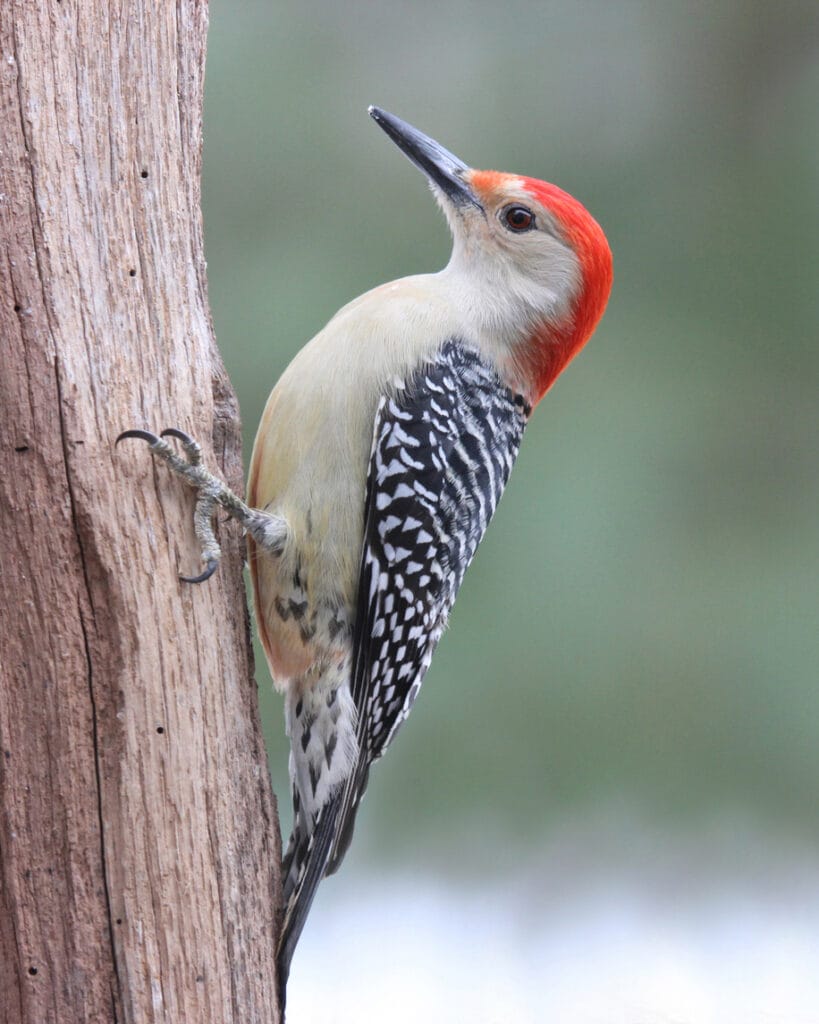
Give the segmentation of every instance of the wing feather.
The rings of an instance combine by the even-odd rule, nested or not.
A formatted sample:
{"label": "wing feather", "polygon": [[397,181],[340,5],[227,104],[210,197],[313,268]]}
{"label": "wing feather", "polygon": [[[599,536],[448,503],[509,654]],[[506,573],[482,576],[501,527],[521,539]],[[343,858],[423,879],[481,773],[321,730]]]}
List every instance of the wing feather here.
{"label": "wing feather", "polygon": [[336,838],[326,873],[337,869],[351,840],[356,809],[366,786],[370,764],[382,755],[411,710],[467,568],[493,514],[511,471],[530,409],[521,396],[514,395],[475,349],[450,339],[431,362],[405,383],[398,382],[394,394],[382,398],[376,415],[365,502],[365,524],[353,642],[352,697],[358,711],[359,760],[343,791],[336,823]]}

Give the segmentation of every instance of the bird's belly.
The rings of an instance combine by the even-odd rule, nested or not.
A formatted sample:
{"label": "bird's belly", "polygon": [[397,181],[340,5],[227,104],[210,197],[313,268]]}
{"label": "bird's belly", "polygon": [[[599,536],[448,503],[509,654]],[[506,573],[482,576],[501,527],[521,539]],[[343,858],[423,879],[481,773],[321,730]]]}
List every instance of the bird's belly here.
{"label": "bird's belly", "polygon": [[[268,509],[283,517],[289,525],[288,537],[281,554],[271,554],[256,547],[251,562],[258,628],[277,688],[286,688],[292,680],[300,679],[308,686],[310,677],[320,675],[327,665],[346,655],[350,648],[363,530],[364,484],[357,473],[339,471],[332,484],[318,491],[311,487],[309,467],[303,464],[303,471],[271,496]],[[305,464],[313,453],[304,452]]]}
{"label": "bird's belly", "polygon": [[259,631],[276,685],[283,689],[291,679],[308,677],[349,652],[353,612],[354,590],[338,587],[342,575],[338,570],[335,545],[312,541],[308,546],[311,550],[309,554],[295,543],[291,543],[280,556],[273,556],[255,547],[251,561],[256,613]]}

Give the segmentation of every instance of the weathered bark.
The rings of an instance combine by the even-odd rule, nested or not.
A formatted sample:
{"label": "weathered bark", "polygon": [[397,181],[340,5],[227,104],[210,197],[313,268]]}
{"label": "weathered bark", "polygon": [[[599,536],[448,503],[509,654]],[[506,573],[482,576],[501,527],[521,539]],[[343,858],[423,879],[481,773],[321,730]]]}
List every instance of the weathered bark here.
{"label": "weathered bark", "polygon": [[198,553],[191,526],[193,493],[154,462],[141,442],[113,443],[123,428],[180,426],[201,440],[209,465],[220,465],[232,487],[241,488],[240,439],[235,399],[216,349],[208,310],[200,210],[201,116],[207,9],[203,0],[156,3],[149,0],[3,0],[0,4],[0,776],[0,1020],[5,1024],[116,1022],[274,1022],[277,1018],[274,959],[279,853],[278,826],[262,741],[249,650],[238,527],[222,524],[223,564],[215,579],[200,588],[179,584],[176,571],[198,572]]}

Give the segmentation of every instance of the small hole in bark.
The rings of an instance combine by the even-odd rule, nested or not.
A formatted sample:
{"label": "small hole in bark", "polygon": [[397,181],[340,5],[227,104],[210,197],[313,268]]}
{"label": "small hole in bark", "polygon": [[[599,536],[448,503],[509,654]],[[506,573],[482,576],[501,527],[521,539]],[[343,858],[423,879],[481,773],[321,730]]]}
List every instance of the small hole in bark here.
{"label": "small hole in bark", "polygon": [[29,975],[33,976],[37,975],[38,971],[37,967],[31,966],[28,970]]}
{"label": "small hole in bark", "polygon": [[122,920],[121,918],[117,918],[115,923],[118,925],[120,925],[122,924]]}
{"label": "small hole in bark", "polygon": [[155,731],[159,734],[164,734],[165,730],[163,726],[158,726]]}
{"label": "small hole in bark", "polygon": [[19,446],[15,446],[14,450],[18,453],[22,453],[29,450],[29,446],[25,445],[21,445]]}
{"label": "small hole in bark", "polygon": [[149,175],[149,173],[146,169],[142,169],[140,175],[142,179],[147,179]]}
{"label": "small hole in bark", "polygon": [[20,312],[22,308],[20,304],[19,303],[15,303],[14,307],[14,311],[19,313]]}
{"label": "small hole in bark", "polygon": [[130,277],[135,277],[136,275],[136,269],[132,268],[128,271]]}

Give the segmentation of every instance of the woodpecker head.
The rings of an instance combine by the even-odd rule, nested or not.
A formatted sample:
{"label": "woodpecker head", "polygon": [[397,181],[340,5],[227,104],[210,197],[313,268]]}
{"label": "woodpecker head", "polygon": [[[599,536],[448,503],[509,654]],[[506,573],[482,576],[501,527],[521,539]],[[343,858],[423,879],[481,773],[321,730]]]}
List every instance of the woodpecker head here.
{"label": "woodpecker head", "polygon": [[506,346],[509,361],[528,382],[532,402],[538,401],[591,335],[606,306],[612,282],[612,256],[603,231],[581,203],[554,185],[533,178],[470,168],[442,146],[407,123],[376,107],[369,107],[370,115],[427,177],[449,223],[453,236],[453,252],[448,271],[457,275],[474,324]]}

